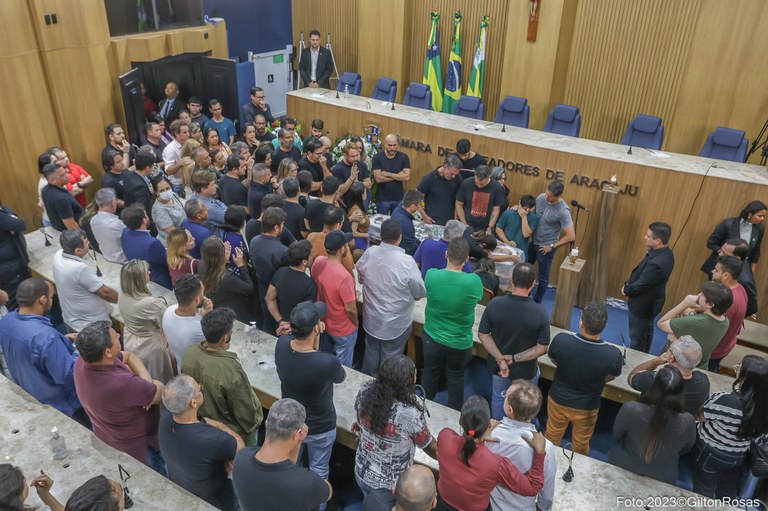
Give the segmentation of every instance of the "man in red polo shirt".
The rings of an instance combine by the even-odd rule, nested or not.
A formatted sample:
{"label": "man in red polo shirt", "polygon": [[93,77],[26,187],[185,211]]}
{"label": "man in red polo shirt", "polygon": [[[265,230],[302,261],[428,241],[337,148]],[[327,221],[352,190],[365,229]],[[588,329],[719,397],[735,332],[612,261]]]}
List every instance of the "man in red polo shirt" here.
{"label": "man in red polo shirt", "polygon": [[85,209],[86,206],[85,188],[93,183],[93,179],[88,172],[78,165],[71,163],[66,152],[62,148],[54,147],[48,151],[55,156],[59,165],[67,171],[69,176],[69,181],[66,186],[68,191],[74,196],[78,203]]}

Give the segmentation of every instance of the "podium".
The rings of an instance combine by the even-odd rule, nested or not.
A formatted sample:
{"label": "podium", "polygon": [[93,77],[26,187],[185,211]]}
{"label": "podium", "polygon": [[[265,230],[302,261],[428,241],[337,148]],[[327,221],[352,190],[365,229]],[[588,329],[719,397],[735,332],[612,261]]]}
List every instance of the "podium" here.
{"label": "podium", "polygon": [[567,330],[571,330],[570,324],[572,308],[575,304],[577,293],[582,276],[582,272],[586,263],[586,259],[578,259],[572,264],[567,256],[560,266],[558,274],[558,283],[554,307],[551,320],[551,325]]}
{"label": "podium", "polygon": [[610,264],[608,257],[608,240],[610,239],[613,215],[615,210],[617,198],[619,194],[618,187],[607,184],[602,189],[598,225],[595,235],[587,241],[588,245],[594,248],[591,259],[583,271],[582,284],[578,290],[576,301],[578,307],[583,308],[588,302],[593,301],[605,304],[607,295],[607,281],[608,275],[606,269]]}

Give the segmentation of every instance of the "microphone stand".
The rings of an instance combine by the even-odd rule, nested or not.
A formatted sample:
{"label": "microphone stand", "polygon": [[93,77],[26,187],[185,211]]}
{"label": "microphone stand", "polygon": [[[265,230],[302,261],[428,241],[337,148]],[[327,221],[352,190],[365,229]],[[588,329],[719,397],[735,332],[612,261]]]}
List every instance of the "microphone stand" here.
{"label": "microphone stand", "polygon": [[[574,473],[572,467],[572,461],[575,453],[572,449],[572,444],[570,443],[563,447],[563,452],[564,456],[568,459],[568,467],[566,471],[562,477],[563,481],[567,482],[571,482],[574,477]],[[569,456],[565,449],[569,447],[571,448],[571,452]]]}
{"label": "microphone stand", "polygon": [[96,270],[96,274],[98,277],[102,277],[103,275],[98,265],[97,257],[96,256],[96,252],[95,248],[91,247],[91,256],[95,263]]}

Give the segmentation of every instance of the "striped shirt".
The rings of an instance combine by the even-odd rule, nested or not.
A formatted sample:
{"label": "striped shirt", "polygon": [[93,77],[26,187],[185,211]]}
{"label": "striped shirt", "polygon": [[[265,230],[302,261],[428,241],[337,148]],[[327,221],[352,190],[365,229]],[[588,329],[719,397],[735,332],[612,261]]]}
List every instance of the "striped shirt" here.
{"label": "striped shirt", "polygon": [[726,453],[739,454],[746,453],[750,446],[750,439],[742,438],[739,434],[742,418],[742,412],[739,394],[735,392],[719,392],[711,395],[707,401],[701,406],[706,421],[697,424],[699,438],[708,445]]}

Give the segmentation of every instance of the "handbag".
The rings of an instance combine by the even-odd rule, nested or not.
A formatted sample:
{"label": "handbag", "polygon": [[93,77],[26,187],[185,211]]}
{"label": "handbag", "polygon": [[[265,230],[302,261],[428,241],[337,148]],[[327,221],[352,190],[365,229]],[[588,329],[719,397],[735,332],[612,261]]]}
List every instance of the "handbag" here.
{"label": "handbag", "polygon": [[750,446],[750,456],[751,462],[750,464],[751,470],[754,476],[760,478],[764,478],[768,477],[768,433],[752,440]]}

